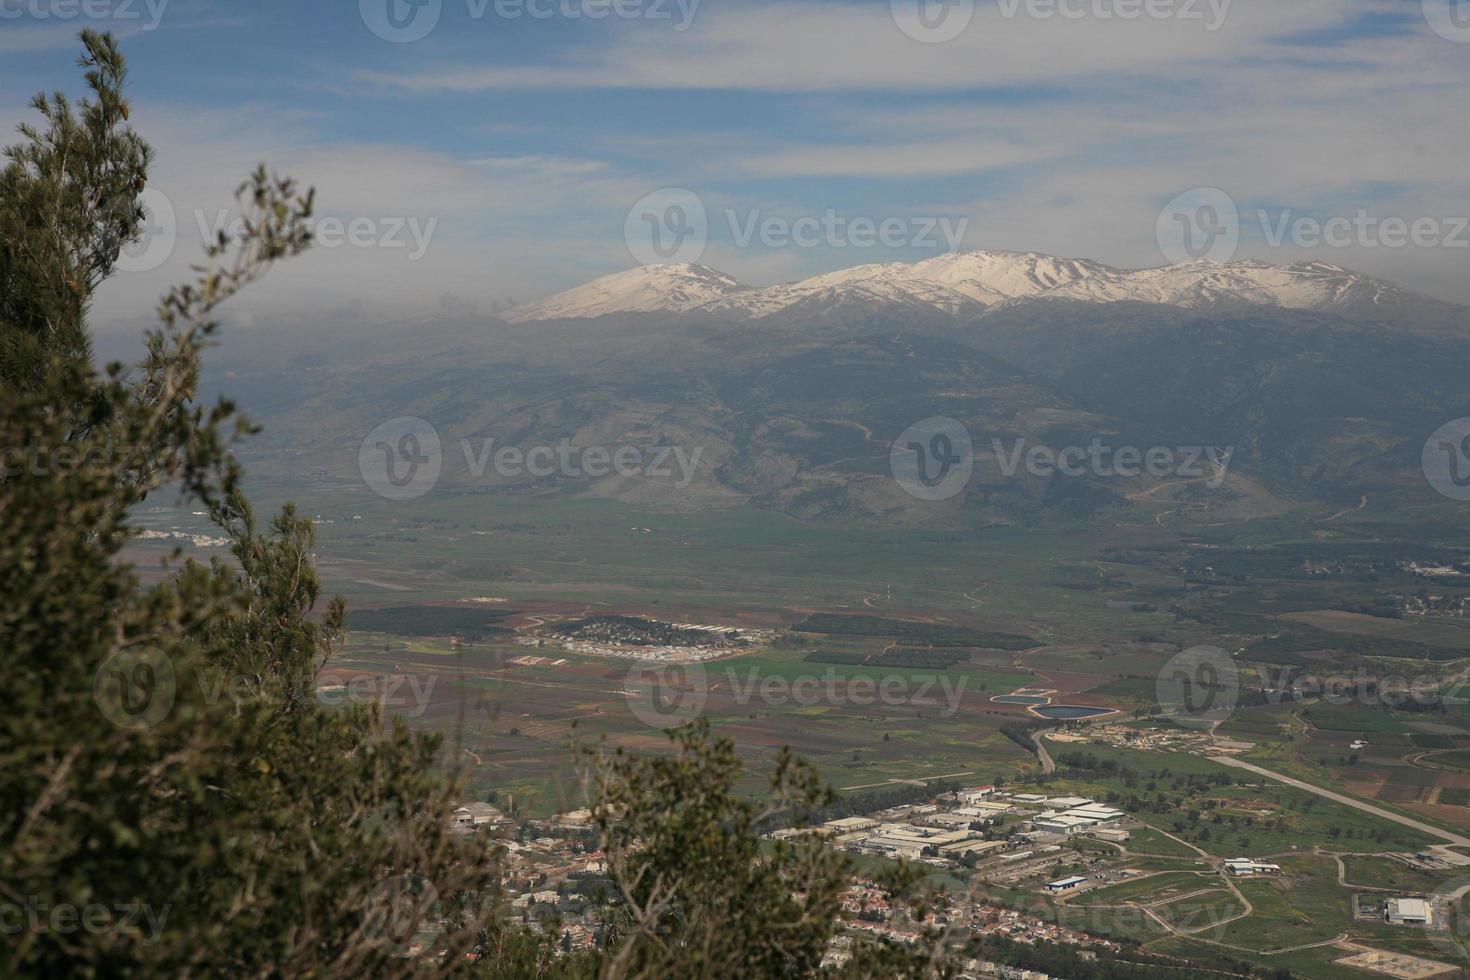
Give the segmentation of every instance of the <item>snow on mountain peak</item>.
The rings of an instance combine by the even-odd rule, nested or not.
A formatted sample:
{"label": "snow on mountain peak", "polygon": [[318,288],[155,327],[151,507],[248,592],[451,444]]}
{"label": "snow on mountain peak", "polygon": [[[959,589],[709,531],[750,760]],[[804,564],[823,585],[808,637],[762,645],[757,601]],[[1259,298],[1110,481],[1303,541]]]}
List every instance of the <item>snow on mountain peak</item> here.
{"label": "snow on mountain peak", "polygon": [[510,322],[561,319],[588,318],[622,312],[683,312],[706,304],[725,296],[746,291],[749,287],[723,272],[704,266],[689,263],[645,266],[606,276],[539,301],[522,305],[510,311],[505,318]]}
{"label": "snow on mountain peak", "polygon": [[963,251],[911,263],[896,262],[862,265],[770,287],[752,288],[719,271],[699,265],[656,265],[621,272],[510,311],[510,322],[593,317],[614,313],[667,311],[758,319],[786,311],[808,315],[876,314],[903,308],[979,318],[991,309],[1042,298],[1097,303],[1138,302],[1192,309],[1237,309],[1267,307],[1325,312],[1356,319],[1381,319],[1387,316],[1422,323],[1463,320],[1464,310],[1323,261],[1307,260],[1279,266],[1248,259],[1222,264],[1205,261],[1141,270],[1123,270],[1085,259],[1069,259],[1034,252]]}
{"label": "snow on mountain peak", "polygon": [[953,252],[916,263],[910,267],[913,275],[949,286],[987,304],[999,298],[1012,299],[1031,297],[1071,283],[1101,275],[1117,274],[1119,270],[1088,260],[1068,259],[1032,252],[988,251]]}

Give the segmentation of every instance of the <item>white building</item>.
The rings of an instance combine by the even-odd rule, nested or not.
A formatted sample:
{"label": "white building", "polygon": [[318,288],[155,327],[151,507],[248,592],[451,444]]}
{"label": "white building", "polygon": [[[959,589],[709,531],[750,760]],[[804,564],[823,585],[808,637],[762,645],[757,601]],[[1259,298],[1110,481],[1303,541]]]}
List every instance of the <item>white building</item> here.
{"label": "white building", "polygon": [[1075,876],[1047,883],[1044,887],[1049,891],[1056,893],[1073,890],[1078,887],[1086,883],[1090,879],[1082,876]]}
{"label": "white building", "polygon": [[878,821],[864,817],[849,817],[828,821],[822,825],[825,830],[832,833],[839,834],[871,830],[880,826]]}
{"label": "white building", "polygon": [[1225,859],[1224,866],[1226,873],[1237,876],[1248,876],[1266,874],[1278,874],[1282,871],[1279,865],[1259,862],[1248,858]]}
{"label": "white building", "polygon": [[1385,911],[1385,920],[1391,924],[1425,925],[1431,924],[1432,912],[1427,900],[1417,898],[1392,898],[1387,901]]}
{"label": "white building", "polygon": [[966,815],[975,814],[985,816],[991,816],[1009,811],[1013,808],[1005,802],[993,800],[977,801],[969,806],[958,808],[955,812]]}
{"label": "white building", "polygon": [[1074,796],[1064,796],[1051,798],[1047,800],[1049,806],[1065,810],[1080,807],[1087,806],[1094,803],[1093,799]]}
{"label": "white building", "polygon": [[1116,843],[1127,842],[1130,838],[1130,831],[1112,827],[1097,827],[1088,831],[1089,835],[1100,840]]}
{"label": "white building", "polygon": [[950,813],[935,814],[924,818],[925,822],[931,825],[948,829],[967,829],[972,822],[982,818],[954,812]]}
{"label": "white building", "polygon": [[1049,833],[1054,833],[1068,836],[1080,833],[1098,824],[1100,820],[1096,818],[1076,815],[1072,813],[1064,813],[1059,815],[1048,817],[1039,817],[1033,821],[1033,827],[1037,830]]}

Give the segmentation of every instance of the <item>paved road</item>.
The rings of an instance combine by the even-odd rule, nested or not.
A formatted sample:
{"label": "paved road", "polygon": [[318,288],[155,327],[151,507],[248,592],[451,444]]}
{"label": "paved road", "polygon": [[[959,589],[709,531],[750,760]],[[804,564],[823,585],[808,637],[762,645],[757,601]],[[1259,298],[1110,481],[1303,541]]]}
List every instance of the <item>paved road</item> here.
{"label": "paved road", "polygon": [[[1400,824],[1445,841],[1449,845],[1470,846],[1470,839],[1432,825],[1378,807],[1363,801],[1325,789],[1302,780],[1280,774],[1256,765],[1229,756],[1216,756],[1209,759],[1223,765],[1247,770],[1348,806]],[[1436,850],[1442,849],[1444,845],[1440,845]]]}
{"label": "paved road", "polygon": [[1033,733],[1031,737],[1038,751],[1038,756],[1044,774],[1053,774],[1056,770],[1056,766],[1043,743],[1040,733]]}

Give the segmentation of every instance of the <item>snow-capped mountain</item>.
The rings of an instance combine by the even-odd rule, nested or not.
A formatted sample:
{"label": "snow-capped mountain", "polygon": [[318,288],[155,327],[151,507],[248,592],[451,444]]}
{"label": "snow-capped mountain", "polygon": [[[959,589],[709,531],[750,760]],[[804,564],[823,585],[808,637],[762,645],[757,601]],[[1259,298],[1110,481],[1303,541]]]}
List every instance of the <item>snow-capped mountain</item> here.
{"label": "snow-capped mountain", "polygon": [[902,262],[859,266],[792,283],[750,290],[717,300],[701,308],[701,312],[739,314],[756,319],[789,310],[817,311],[842,308],[876,308],[891,306],[937,309],[950,314],[981,313],[988,303],[948,285],[915,275],[913,266]]}
{"label": "snow-capped mountain", "polygon": [[504,316],[510,322],[588,318],[617,313],[666,311],[682,312],[708,304],[725,296],[745,291],[751,288],[724,273],[704,266],[689,264],[650,265],[606,276],[542,300],[516,307]]}
{"label": "snow-capped mountain", "polygon": [[950,253],[915,263],[907,268],[914,277],[944,285],[987,305],[1005,299],[1019,299],[1040,295],[1055,289],[1097,278],[1123,274],[1121,270],[1088,260],[1068,259],[1032,252],[988,251],[965,251]]}
{"label": "snow-capped mountain", "polygon": [[1137,301],[1190,308],[1202,308],[1226,305],[1265,306],[1338,313],[1353,317],[1371,316],[1374,311],[1422,297],[1393,285],[1323,262],[1301,262],[1279,267],[1247,260],[1225,264],[1203,262],[1098,276],[1063,286],[1052,292],[1052,297],[1097,302]]}
{"label": "snow-capped mountain", "polygon": [[1093,303],[1135,302],[1206,311],[1267,307],[1328,313],[1352,319],[1437,327],[1465,324],[1467,310],[1325,262],[1300,262],[1278,266],[1250,260],[1221,264],[1202,262],[1140,270],[1123,270],[1088,260],[1062,258],[1031,252],[969,251],[952,253],[917,262],[864,265],[765,288],[752,288],[717,270],[695,265],[658,265],[616,274],[514,310],[506,318],[512,322],[596,317],[616,313],[665,311],[757,320],[783,313],[805,316],[877,315],[906,309],[969,318],[1039,299]]}

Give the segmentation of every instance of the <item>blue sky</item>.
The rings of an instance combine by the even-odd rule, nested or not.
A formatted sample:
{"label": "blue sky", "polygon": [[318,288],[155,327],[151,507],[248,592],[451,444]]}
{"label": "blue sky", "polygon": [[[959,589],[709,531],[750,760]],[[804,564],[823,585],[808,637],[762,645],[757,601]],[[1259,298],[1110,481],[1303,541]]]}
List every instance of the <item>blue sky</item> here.
{"label": "blue sky", "polygon": [[[261,161],[318,186],[323,216],[369,222],[373,232],[285,267],[249,300],[244,316],[311,309],[397,317],[448,307],[488,311],[635,265],[624,238],[629,208],[662,187],[693,190],[708,213],[709,241],[699,260],[759,285],[867,262],[925,259],[946,246],[925,241],[873,246],[827,241],[813,247],[737,241],[732,225],[756,219],[964,220],[964,247],[1034,249],[1136,267],[1163,264],[1155,230],[1161,206],[1200,186],[1224,189],[1244,216],[1238,256],[1283,262],[1312,257],[1364,270],[1447,299],[1470,302],[1470,232],[1454,235],[1456,217],[1470,213],[1463,93],[1470,89],[1470,3],[1463,0],[973,0],[820,1],[614,0],[413,0],[253,0],[0,0],[0,125],[11,133],[36,89],[80,91],[74,35],[83,25],[117,29],[130,58],[137,125],[160,154],[152,185],[174,211],[174,242],[161,262],[124,273],[102,294],[98,313],[121,322],[150,311],[152,297],[185,272],[199,236],[251,165]],[[1391,247],[1359,237],[1345,246],[1273,245],[1262,233],[1262,209],[1272,221],[1353,216],[1435,222],[1432,244]],[[912,6],[932,2],[933,23],[959,31],[939,42],[911,37]],[[386,40],[389,5],[416,40]]]}

